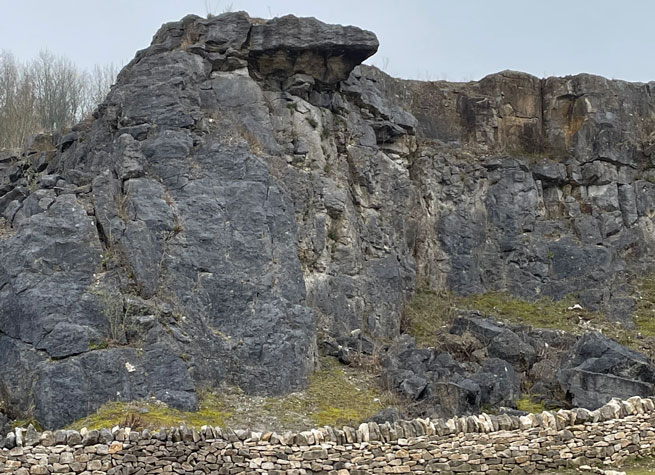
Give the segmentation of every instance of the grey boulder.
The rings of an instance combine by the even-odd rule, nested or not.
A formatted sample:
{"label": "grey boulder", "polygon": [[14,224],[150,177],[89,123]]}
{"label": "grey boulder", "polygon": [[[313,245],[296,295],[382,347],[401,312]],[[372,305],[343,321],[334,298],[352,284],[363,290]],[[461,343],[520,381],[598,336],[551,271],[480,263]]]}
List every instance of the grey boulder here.
{"label": "grey boulder", "polygon": [[602,406],[614,397],[625,399],[636,395],[644,397],[648,397],[652,395],[655,388],[655,370],[647,357],[616,342],[611,340],[599,333],[588,333],[583,335],[565,357],[558,378],[563,390],[570,395],[574,406],[590,409],[595,409]]}
{"label": "grey boulder", "polygon": [[377,51],[379,44],[374,33],[351,26],[327,25],[313,18],[299,18],[292,15],[288,15],[260,24],[252,25],[249,48],[250,52],[249,61],[259,73],[265,76],[275,76],[286,79],[296,74],[306,74],[323,83],[330,84],[347,79],[352,69]]}

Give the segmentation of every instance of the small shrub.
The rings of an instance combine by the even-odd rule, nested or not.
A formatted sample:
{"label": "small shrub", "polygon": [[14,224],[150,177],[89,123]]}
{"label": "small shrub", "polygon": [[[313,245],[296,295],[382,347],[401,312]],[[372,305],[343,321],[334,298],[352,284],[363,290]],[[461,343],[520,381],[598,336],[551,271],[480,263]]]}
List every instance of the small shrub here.
{"label": "small shrub", "polygon": [[140,415],[133,413],[128,413],[120,426],[123,427],[129,428],[133,430],[139,430],[144,428],[144,423],[142,418]]}
{"label": "small shrub", "polygon": [[109,347],[109,344],[107,340],[103,340],[97,343],[93,340],[91,340],[89,346],[90,350],[96,350],[105,349]]}
{"label": "small shrub", "polygon": [[179,216],[176,215],[174,219],[174,224],[173,228],[168,234],[166,237],[166,241],[168,241],[174,238],[184,231],[184,228],[181,220]]}
{"label": "small shrub", "polygon": [[327,234],[328,239],[329,239],[336,242],[339,238],[337,231],[334,229],[330,229]]}
{"label": "small shrub", "polygon": [[109,266],[111,262],[114,258],[115,256],[115,252],[112,247],[110,247],[106,249],[105,250],[102,256],[101,263],[101,267],[103,271],[108,269]]}
{"label": "small shrub", "polygon": [[254,133],[244,125],[240,125],[237,127],[237,131],[241,138],[248,144],[250,151],[254,154],[259,154],[263,153],[262,145],[255,133]]}
{"label": "small shrub", "polygon": [[118,344],[126,344],[126,335],[132,324],[132,317],[129,305],[125,306],[122,294],[116,291],[110,291],[103,289],[94,289],[93,293],[97,296],[99,302],[103,312],[108,319],[109,327],[109,341]]}
{"label": "small shrub", "polygon": [[0,217],[0,239],[2,239],[10,237],[14,235],[15,234],[15,230],[7,223],[4,217]]}
{"label": "small shrub", "polygon": [[311,117],[306,119],[307,121],[313,129],[316,129],[318,126],[318,122],[313,118]]}

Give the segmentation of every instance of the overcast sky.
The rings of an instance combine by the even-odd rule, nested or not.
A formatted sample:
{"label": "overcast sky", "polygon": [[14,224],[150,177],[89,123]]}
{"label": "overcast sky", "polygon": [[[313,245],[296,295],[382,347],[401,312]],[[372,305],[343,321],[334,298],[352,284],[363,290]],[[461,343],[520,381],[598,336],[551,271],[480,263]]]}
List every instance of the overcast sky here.
{"label": "overcast sky", "polygon": [[538,76],[565,75],[587,72],[620,79],[647,82],[655,79],[653,20],[655,16],[655,2],[648,0],[476,0],[183,0],[0,0],[3,21],[0,27],[0,49],[12,51],[19,59],[31,59],[43,48],[68,57],[81,67],[91,69],[94,64],[116,63],[121,65],[130,60],[136,51],[147,46],[155,32],[162,23],[179,19],[189,12],[205,16],[208,9],[214,14],[227,10],[246,10],[251,16],[270,17],[291,13],[301,16],[314,16],[325,22],[355,25],[374,31],[380,40],[380,51],[368,61],[395,76],[427,80],[445,79],[455,81],[478,79],[490,73],[506,69],[525,71]]}

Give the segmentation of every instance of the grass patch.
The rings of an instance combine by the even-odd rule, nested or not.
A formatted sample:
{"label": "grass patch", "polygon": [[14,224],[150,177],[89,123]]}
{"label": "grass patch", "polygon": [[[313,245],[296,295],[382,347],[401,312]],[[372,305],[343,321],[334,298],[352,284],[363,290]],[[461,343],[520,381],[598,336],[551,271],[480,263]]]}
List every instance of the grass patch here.
{"label": "grass patch", "polygon": [[382,391],[374,376],[363,371],[359,371],[355,368],[341,366],[335,358],[325,357],[320,359],[322,368],[311,376],[308,388],[304,391],[281,397],[266,398],[261,408],[270,414],[279,414],[279,426],[299,429],[314,426],[332,426],[357,425],[382,409],[395,403],[394,396],[387,392]]}
{"label": "grass patch", "polygon": [[580,321],[602,322],[606,319],[604,315],[581,308],[573,308],[577,303],[575,297],[569,296],[559,301],[555,301],[550,298],[543,298],[533,302],[519,299],[505,293],[486,293],[462,298],[462,307],[470,309],[475,309],[503,320],[514,323],[531,325],[532,327],[562,330],[574,333],[580,330],[579,325]]}
{"label": "grass patch", "polygon": [[126,425],[131,420],[137,420],[142,428],[156,429],[184,424],[188,427],[199,427],[207,425],[258,430],[302,430],[317,426],[327,425],[332,426],[355,425],[372,416],[380,410],[397,402],[391,393],[382,390],[375,376],[358,369],[340,365],[335,358],[321,358],[322,368],[311,376],[308,388],[304,391],[278,397],[264,397],[247,395],[237,388],[225,387],[216,392],[202,393],[199,412],[188,412],[176,410],[162,403],[153,401],[108,403],[95,413],[72,424],[69,428],[78,430],[84,427],[91,429],[111,428],[117,425]]}
{"label": "grass patch", "polygon": [[544,298],[531,302],[514,297],[506,293],[492,292],[468,296],[458,296],[446,291],[439,292],[425,291],[417,292],[410,304],[406,306],[400,330],[413,336],[419,346],[427,347],[435,345],[453,322],[459,310],[477,310],[487,317],[506,323],[528,325],[534,328],[561,330],[574,334],[580,334],[590,331],[599,331],[623,345],[644,353],[650,357],[655,359],[655,276],[639,280],[636,286],[638,293],[637,299],[638,303],[635,319],[637,329],[628,329],[608,320],[602,313],[594,312],[578,306],[575,296],[571,295],[559,301]]}
{"label": "grass patch", "polygon": [[[601,466],[602,469],[609,470],[623,471],[628,475],[640,475],[655,474],[655,458],[651,457],[633,457],[616,464],[613,464],[609,466]],[[559,472],[562,475],[579,475],[581,471],[574,469],[566,469]],[[581,472],[583,473],[595,473],[593,472]]]}
{"label": "grass patch", "polygon": [[425,291],[419,291],[415,295],[411,303],[406,307],[401,320],[401,331],[409,334],[413,336],[419,346],[433,346],[436,338],[440,331],[444,331],[453,321],[459,304],[459,298],[450,292],[444,291],[439,292]]}
{"label": "grass patch", "polygon": [[643,336],[648,337],[655,336],[655,276],[651,275],[642,279],[636,283],[637,296],[637,305],[635,315],[635,322],[638,330]]}
{"label": "grass patch", "polygon": [[134,418],[138,418],[142,428],[157,429],[161,427],[177,426],[184,424],[189,427],[201,427],[202,425],[223,426],[231,413],[223,407],[220,400],[212,393],[203,394],[199,410],[195,412],[180,411],[159,402],[112,402],[104,405],[97,412],[77,421],[67,428],[79,430],[84,427],[91,429],[111,428],[117,425],[124,425],[125,421]]}
{"label": "grass patch", "polygon": [[517,409],[523,411],[531,413],[541,413],[547,410],[545,404],[536,400],[532,395],[528,394],[524,394],[521,398],[517,400]]}
{"label": "grass patch", "polygon": [[655,474],[655,458],[649,457],[643,458],[637,458],[633,460],[629,460],[619,468],[624,471],[629,475],[638,475]]}
{"label": "grass patch", "polygon": [[34,418],[29,418],[25,419],[17,419],[12,422],[12,429],[21,428],[27,428],[31,424],[38,432],[42,432],[44,430],[40,423]]}
{"label": "grass patch", "polygon": [[91,340],[89,344],[89,348],[92,350],[96,350],[105,349],[109,347],[109,342],[105,339],[104,339],[99,342],[94,341],[96,340]]}
{"label": "grass patch", "polygon": [[454,320],[459,310],[476,310],[491,318],[510,323],[529,325],[536,328],[562,330],[573,333],[580,333],[586,329],[581,323],[590,323],[610,334],[613,330],[604,315],[581,308],[573,307],[577,303],[574,297],[570,296],[560,301],[544,298],[532,302],[517,298],[505,293],[492,292],[469,296],[458,296],[446,291],[437,292],[421,291],[416,293],[412,301],[405,309],[401,326],[402,331],[414,336],[419,346],[433,346],[440,333],[446,330]]}
{"label": "grass patch", "polygon": [[310,416],[317,426],[354,424],[372,416],[382,408],[382,402],[388,398],[372,388],[357,384],[333,358],[323,358],[322,362],[324,369],[316,372],[312,375],[307,393],[311,407],[309,409]]}

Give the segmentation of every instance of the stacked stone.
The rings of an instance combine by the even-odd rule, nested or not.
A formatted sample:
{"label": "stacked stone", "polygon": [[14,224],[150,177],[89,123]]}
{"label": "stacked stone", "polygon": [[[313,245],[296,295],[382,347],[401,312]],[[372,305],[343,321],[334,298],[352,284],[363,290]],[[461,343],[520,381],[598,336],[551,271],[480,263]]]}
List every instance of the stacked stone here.
{"label": "stacked stone", "polygon": [[573,409],[517,417],[508,415],[492,416],[485,414],[433,421],[420,419],[389,424],[363,423],[358,428],[344,427],[340,429],[328,427],[297,433],[256,432],[204,426],[198,431],[184,427],[139,432],[128,429],[37,432],[32,426],[12,432],[1,443],[5,446],[0,453],[0,473],[33,474],[68,473],[91,475],[114,474],[183,473],[235,473],[363,475],[369,473],[530,473],[573,466],[617,463],[629,456],[646,456],[655,452],[654,400],[634,397],[626,401],[613,400],[597,410]]}

